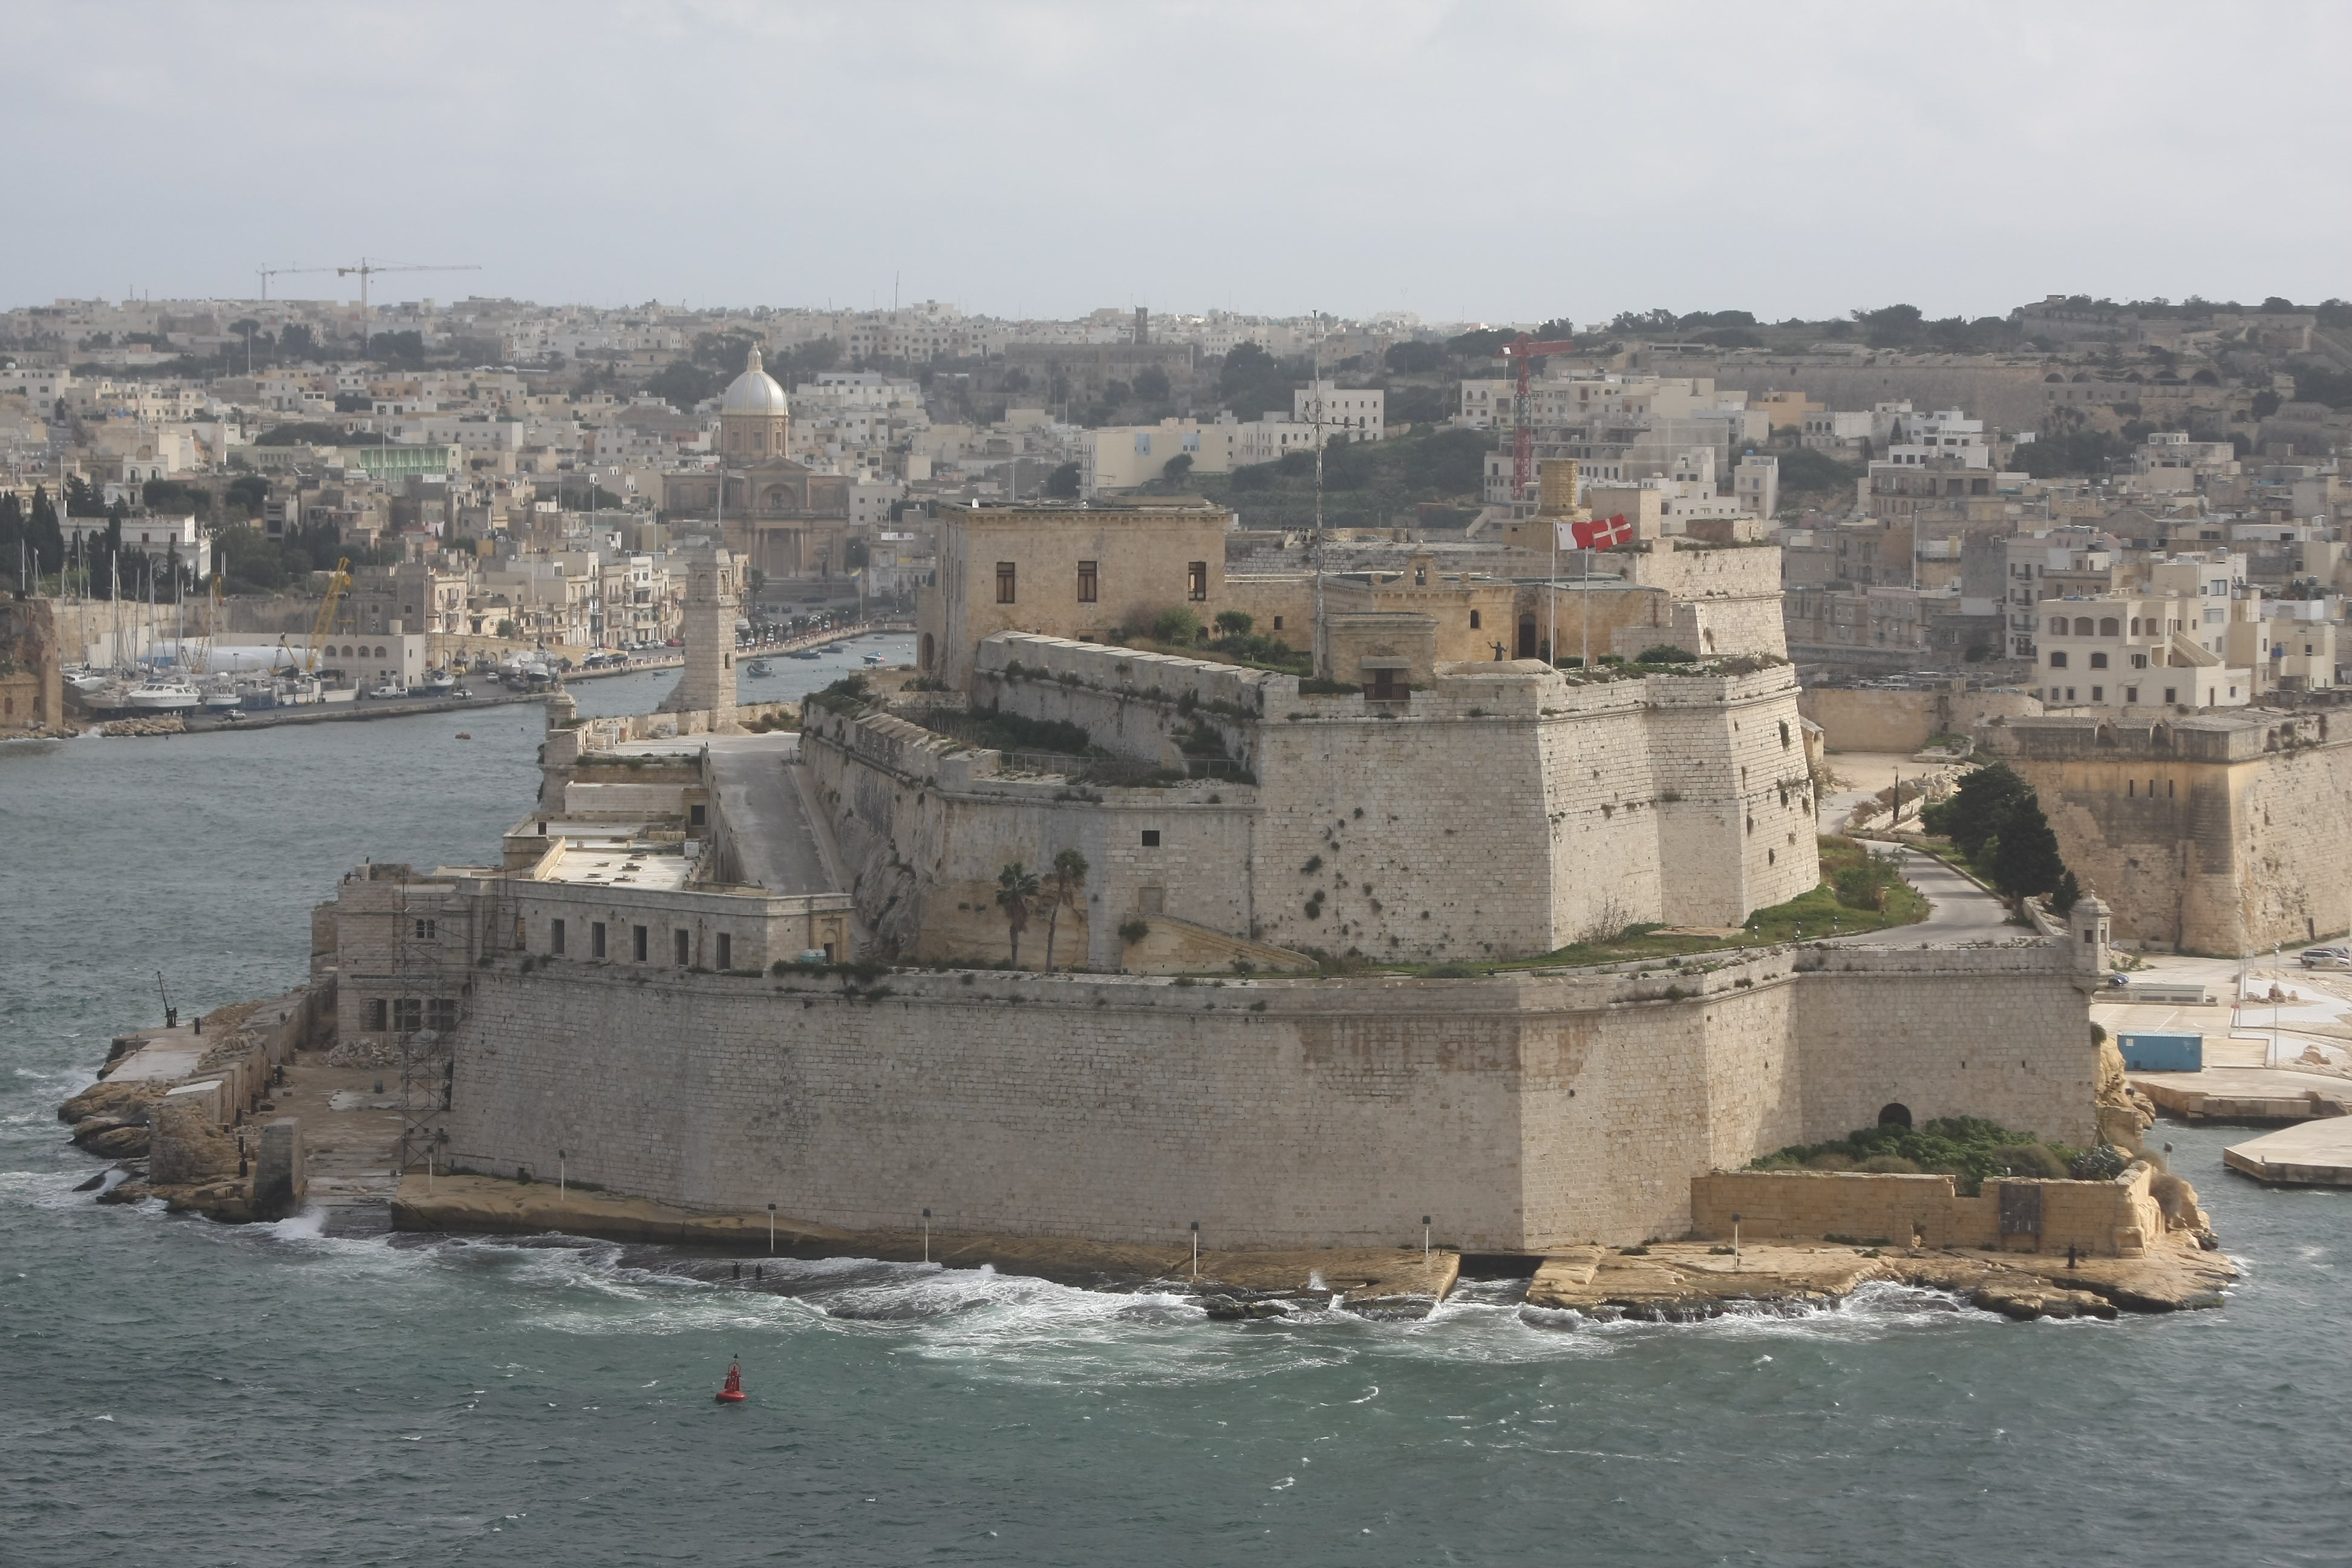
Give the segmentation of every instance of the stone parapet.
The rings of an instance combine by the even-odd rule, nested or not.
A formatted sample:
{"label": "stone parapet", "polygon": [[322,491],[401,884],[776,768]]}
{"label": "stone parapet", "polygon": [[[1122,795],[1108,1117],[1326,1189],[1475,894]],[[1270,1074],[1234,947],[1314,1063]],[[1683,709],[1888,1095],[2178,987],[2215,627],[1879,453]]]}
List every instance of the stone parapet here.
{"label": "stone parapet", "polygon": [[1736,1228],[1742,1238],[1849,1239],[1874,1245],[1954,1247],[2062,1253],[2072,1247],[2087,1256],[2137,1258],[2166,1233],[2164,1213],[2149,1191],[2154,1170],[2143,1162],[2111,1181],[1989,1179],[1977,1197],[1961,1195],[1949,1174],[1881,1174],[1850,1172],[1731,1172],[1698,1176],[1691,1184],[1692,1235],[1704,1240],[1730,1241]]}

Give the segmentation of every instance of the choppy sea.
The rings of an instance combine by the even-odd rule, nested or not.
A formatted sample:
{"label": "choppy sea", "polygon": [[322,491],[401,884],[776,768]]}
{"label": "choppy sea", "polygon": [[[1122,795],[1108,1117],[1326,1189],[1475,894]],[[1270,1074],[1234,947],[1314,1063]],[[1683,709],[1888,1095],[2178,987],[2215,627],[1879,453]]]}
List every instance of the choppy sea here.
{"label": "choppy sea", "polygon": [[[1321,1563],[2257,1564],[2352,1563],[2352,1194],[2266,1192],[2222,1173],[2218,1151],[2240,1133],[2161,1129],[2247,1273],[2223,1310],[2103,1323],[2017,1325],[1922,1291],[1872,1288],[1838,1310],[1682,1326],[1604,1325],[1522,1308],[1509,1282],[1474,1284],[1423,1321],[1374,1322],[1328,1311],[1248,1324],[1210,1323],[1181,1295],[1095,1293],[1017,1277],[849,1259],[772,1264],[753,1281],[719,1262],[564,1237],[495,1242],[325,1237],[314,1215],[241,1229],[94,1203],[70,1189],[101,1166],[68,1145],[54,1104],[91,1079],[111,1033],[156,1021],[158,970],[183,1007],[205,1007],[300,981],[310,907],[362,856],[428,864],[485,858],[533,790],[538,709],[172,739],[0,745],[0,1564],[755,1563]],[[644,710],[676,679],[661,672],[579,686],[584,713]],[[746,696],[793,695],[855,665],[856,645],[819,663],[784,662]],[[740,1356],[751,1401],[722,1409],[710,1398],[730,1356]]]}

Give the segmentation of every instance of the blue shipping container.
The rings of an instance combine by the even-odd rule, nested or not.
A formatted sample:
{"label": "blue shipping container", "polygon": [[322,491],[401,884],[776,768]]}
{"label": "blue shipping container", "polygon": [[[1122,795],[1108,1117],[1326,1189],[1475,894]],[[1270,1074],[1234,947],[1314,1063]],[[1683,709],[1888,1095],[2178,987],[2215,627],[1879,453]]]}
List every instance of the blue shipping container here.
{"label": "blue shipping container", "polygon": [[2126,1032],[2116,1037],[2126,1069],[2143,1071],[2200,1071],[2202,1066],[2202,1034],[2158,1032]]}

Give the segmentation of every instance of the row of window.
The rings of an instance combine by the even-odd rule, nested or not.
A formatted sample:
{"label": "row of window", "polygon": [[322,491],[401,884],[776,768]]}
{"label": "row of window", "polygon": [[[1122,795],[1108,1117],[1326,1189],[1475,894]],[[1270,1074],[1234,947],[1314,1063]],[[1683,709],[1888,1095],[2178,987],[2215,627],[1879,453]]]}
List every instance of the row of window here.
{"label": "row of window", "polygon": [[[2109,655],[2103,651],[2093,651],[2088,656],[2088,668],[2104,669],[2109,668]],[[2069,654],[2063,650],[2053,650],[2049,653],[2049,667],[2054,669],[2069,668]],[[2149,657],[2142,652],[2130,655],[2132,668],[2145,668],[2149,667]]]}
{"label": "row of window", "polygon": [[[2070,686],[2063,689],[2053,686],[2046,690],[2046,700],[2054,703],[2077,701],[2077,689]],[[2135,685],[2123,688],[2122,701],[2127,705],[2137,705],[2140,700],[2140,687]],[[2090,695],[2089,701],[2103,704],[2106,700],[2104,685],[2094,685],[2089,688]],[[2165,688],[2162,700],[2166,704],[2175,704],[2179,700],[2177,688]],[[2234,698],[2236,689],[2232,687],[2231,692]]]}
{"label": "row of window", "polygon": [[[1097,604],[1099,596],[1098,562],[1080,560],[1076,568],[1076,603]],[[1017,563],[999,561],[995,565],[996,604],[1012,605],[1018,601]],[[1187,597],[1193,602],[1204,602],[1208,597],[1208,563],[1202,560],[1187,563]]]}
{"label": "row of window", "polygon": [[364,1012],[364,1028],[372,1032],[383,1032],[389,1028],[394,1032],[410,1033],[427,1027],[444,1034],[456,1028],[459,1017],[459,1004],[456,998],[409,998],[387,999],[379,997],[367,1000]]}

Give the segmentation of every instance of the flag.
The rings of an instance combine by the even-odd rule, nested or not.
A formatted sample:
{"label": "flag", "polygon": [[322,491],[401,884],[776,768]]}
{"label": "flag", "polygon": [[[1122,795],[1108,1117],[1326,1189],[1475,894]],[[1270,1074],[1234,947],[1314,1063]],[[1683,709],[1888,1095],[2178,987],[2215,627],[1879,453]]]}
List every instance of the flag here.
{"label": "flag", "polygon": [[1621,513],[1608,519],[1577,522],[1571,525],[1575,546],[1580,548],[1605,549],[1630,542],[1634,531]]}
{"label": "flag", "polygon": [[1580,547],[1580,541],[1576,537],[1575,531],[1580,525],[1565,522],[1555,522],[1555,548],[1571,550]]}

